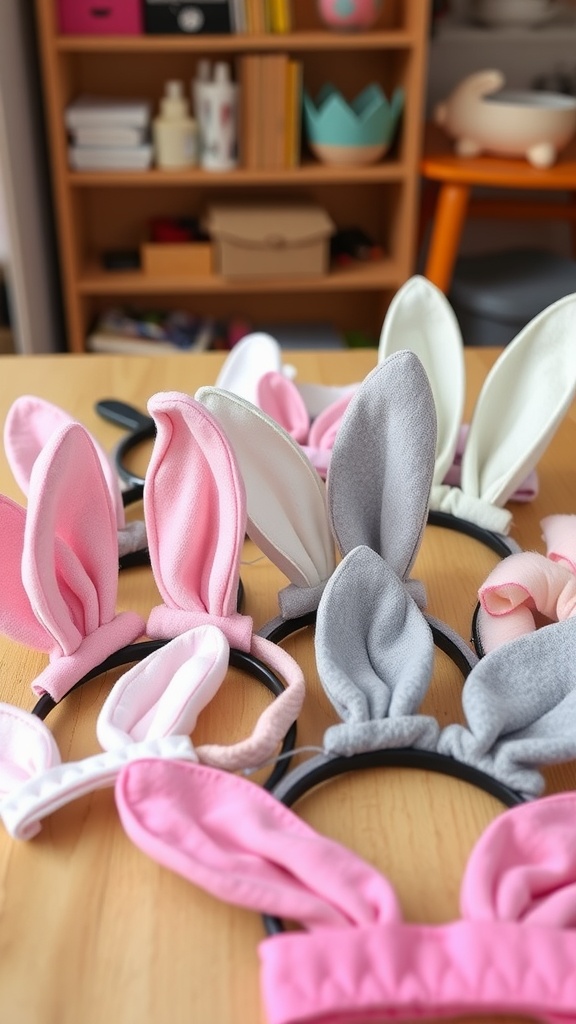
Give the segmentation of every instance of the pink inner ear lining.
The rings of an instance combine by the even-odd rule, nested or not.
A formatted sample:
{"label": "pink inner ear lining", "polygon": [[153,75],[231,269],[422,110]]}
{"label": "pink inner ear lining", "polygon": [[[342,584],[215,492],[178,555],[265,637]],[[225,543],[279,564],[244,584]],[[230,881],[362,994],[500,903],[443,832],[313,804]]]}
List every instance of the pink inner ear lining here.
{"label": "pink inner ear lining", "polygon": [[0,795],[9,793],[14,785],[31,777],[38,772],[52,767],[60,763],[60,753],[51,732],[39,718],[14,706],[0,702]]}
{"label": "pink inner ear lining", "polygon": [[260,408],[286,430],[299,444],[306,444],[310,423],[310,419],[303,400],[296,386],[281,373],[276,371],[269,371],[260,378],[257,385],[257,403]]}
{"label": "pink inner ear lining", "polygon": [[525,602],[530,603],[534,607],[529,590],[521,584],[511,582],[506,584],[482,587],[479,592],[480,605],[491,615],[498,616],[506,615]]}

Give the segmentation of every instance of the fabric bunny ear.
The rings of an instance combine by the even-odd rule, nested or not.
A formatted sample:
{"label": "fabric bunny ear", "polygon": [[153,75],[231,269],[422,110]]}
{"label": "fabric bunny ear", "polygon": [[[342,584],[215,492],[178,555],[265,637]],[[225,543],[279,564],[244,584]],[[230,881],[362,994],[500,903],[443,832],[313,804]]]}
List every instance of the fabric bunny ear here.
{"label": "fabric bunny ear", "polygon": [[327,585],[318,608],[315,640],[318,671],[323,687],[344,723],[327,728],[323,744],[326,754],[347,756],[372,750],[402,747],[435,748],[439,730],[436,719],[416,714],[432,678],[434,651],[432,632],[406,587],[384,561],[368,547],[358,547],[349,553],[338,566]]}
{"label": "fabric bunny ear", "polygon": [[413,276],[399,289],[388,308],[381,331],[377,362],[381,362],[395,351],[410,349],[418,356],[428,376],[434,399],[437,417],[437,436],[434,484],[441,484],[452,465],[457,447],[464,409],[465,389],[465,373],[463,340],[457,319],[446,297],[437,287],[422,276]]}
{"label": "fabric bunny ear", "polygon": [[[18,398],[9,409],[4,426],[4,445],[7,459],[13,474],[23,493],[27,496],[33,466],[39,454],[52,434],[64,425],[75,422],[69,414],[57,406],[39,397],[25,395]],[[125,528],[125,516],[121,492],[116,472],[107,454],[94,437],[90,435],[94,447],[97,453],[107,485],[113,501],[118,530]]]}
{"label": "fabric bunny ear", "polygon": [[153,609],[148,620],[147,633],[153,637],[171,637],[209,621],[221,627],[233,646],[249,651],[253,620],[236,612],[239,565],[246,524],[244,485],[230,445],[219,424],[200,403],[180,392],[165,392],[153,396],[148,403],[148,409],[156,424],[157,433],[144,487],[144,507],[151,564],[164,604]]}
{"label": "fabric bunny ear", "polygon": [[576,810],[576,794],[561,793],[516,807],[495,819],[484,832],[473,850],[467,866],[461,889],[461,911],[471,921],[509,921],[547,929],[574,929],[576,925],[576,864],[574,838],[574,825]]}
{"label": "fabric bunny ear", "polygon": [[418,357],[411,351],[395,352],[367,376],[349,404],[335,440],[328,480],[328,500],[333,529],[341,551],[345,554],[358,545],[367,545],[383,557],[400,578],[406,579],[418,552],[426,523],[430,491],[433,475],[436,438],[436,417],[433,397],[425,371]]}
{"label": "fabric bunny ear", "polygon": [[448,725],[440,735],[437,750],[474,766],[498,779],[527,798],[539,796],[545,785],[537,766],[567,761],[576,757],[576,687],[574,683],[574,663],[576,656],[576,618],[553,624],[503,645],[480,660],[466,679],[462,700],[468,726]]}
{"label": "fabric bunny ear", "polygon": [[257,405],[257,387],[262,376],[268,372],[282,373],[282,351],[278,342],[269,334],[262,332],[256,332],[247,335],[234,345],[226,359],[217,377],[216,387],[229,391],[244,398]]}
{"label": "fabric bunny ear", "polygon": [[[30,478],[28,507],[22,532],[22,515],[4,500],[1,506],[1,520],[10,530],[9,578],[2,590],[2,621],[14,639],[26,639],[50,654],[51,663],[32,685],[36,693],[48,692],[57,701],[80,678],[114,651],[136,639],[144,630],[143,619],[131,612],[115,614],[118,573],[118,552],[116,526],[110,497],[90,436],[80,424],[72,423],[62,427],[53,434],[37,457]],[[8,611],[9,602],[15,598],[15,607]],[[33,628],[32,618],[36,619],[39,628]],[[22,586],[16,581],[20,570]],[[21,570],[16,563],[21,555]]]}
{"label": "fabric bunny ear", "polygon": [[199,765],[141,760],[124,768],[116,783],[116,800],[123,827],[134,844],[155,860],[215,896],[236,905],[276,915],[301,923],[305,927],[331,927],[396,921],[400,912],[392,888],[374,869],[339,844],[323,838],[268,793],[251,782]]}
{"label": "fabric bunny ear", "polygon": [[507,532],[512,515],[503,507],[520,483],[535,466],[547,447],[574,397],[576,389],[576,350],[574,343],[576,324],[576,293],[560,299],[535,317],[505,349],[486,378],[475,408],[462,461],[461,492],[451,490],[435,506],[480,523],[499,532]]}
{"label": "fabric bunny ear", "polygon": [[284,428],[301,446],[307,442],[310,424],[310,419],[303,400],[297,387],[281,373],[277,371],[269,371],[263,375],[257,384],[255,405]]}
{"label": "fabric bunny ear", "polygon": [[[335,563],[334,546],[328,522],[324,484],[299,446],[275,421],[251,404],[227,392],[212,387],[202,387],[197,393],[197,399],[218,419],[229,438],[245,481],[247,498],[247,531],[250,537],[299,589],[289,588],[292,604],[288,618],[303,614],[317,607],[320,589],[333,570]],[[281,602],[283,612],[288,610]]]}

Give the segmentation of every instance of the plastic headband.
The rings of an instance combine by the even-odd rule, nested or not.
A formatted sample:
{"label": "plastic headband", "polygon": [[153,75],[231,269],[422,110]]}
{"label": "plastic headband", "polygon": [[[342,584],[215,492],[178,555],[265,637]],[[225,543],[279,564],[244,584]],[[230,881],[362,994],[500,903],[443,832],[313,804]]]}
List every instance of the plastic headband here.
{"label": "plastic headband", "polygon": [[[573,967],[576,951],[574,888],[576,865],[574,855],[575,794],[563,794],[513,808],[500,815],[484,832],[470,856],[461,888],[461,919],[442,925],[408,924],[403,919],[396,895],[388,880],[353,852],[322,836],[257,786],[194,764],[142,761],[124,767],[115,786],[120,819],[129,837],[147,855],[218,898],[249,909],[298,923],[304,930],[271,935],[260,944],[261,986],[266,1018],[271,1024],[309,1024],[322,1021],[435,1019],[470,1012],[526,1014],[545,1021],[575,1021],[576,983]],[[382,842],[392,841],[390,830]]]}
{"label": "plastic headband", "polygon": [[430,503],[432,518],[438,525],[447,525],[447,521],[434,518],[437,512],[453,517],[453,528],[471,534],[470,522],[476,525],[474,535],[499,555],[518,552],[518,545],[507,536],[513,515],[504,507],[509,500],[527,497],[524,492],[537,463],[553,437],[576,392],[576,353],[573,342],[576,309],[576,293],[551,304],[525,327],[505,349],[486,378],[474,410],[461,459],[459,488],[444,482],[454,461],[461,430],[465,390],[463,342],[456,318],[444,294],[423,277],[413,277],[397,292],[388,310],[382,330],[379,347],[379,362],[399,349],[410,348],[419,356],[430,380],[437,411],[438,435],[435,470]]}
{"label": "plastic headband", "polygon": [[[0,704],[0,731],[2,754],[0,762],[0,815],[9,833],[16,839],[30,839],[39,831],[41,819],[74,799],[113,784],[121,767],[129,761],[144,757],[193,760],[218,764],[221,760],[240,769],[250,764],[250,744],[259,753],[257,736],[226,746],[213,745],[194,747],[189,738],[199,714],[215,695],[225,678],[229,665],[246,670],[279,697],[284,691],[282,685],[270,670],[256,664],[250,656],[230,649],[222,632],[212,625],[196,628],[168,643],[150,643],[151,653],[117,680],[104,704],[97,721],[97,735],[104,752],[77,762],[63,764],[52,735],[42,721],[56,704],[46,695],[41,698],[31,714],[7,704]],[[265,785],[269,789],[282,777],[289,760],[281,758]],[[290,753],[294,746],[295,730],[292,726],[282,745],[282,754]],[[93,672],[75,685],[75,690],[97,674]]]}

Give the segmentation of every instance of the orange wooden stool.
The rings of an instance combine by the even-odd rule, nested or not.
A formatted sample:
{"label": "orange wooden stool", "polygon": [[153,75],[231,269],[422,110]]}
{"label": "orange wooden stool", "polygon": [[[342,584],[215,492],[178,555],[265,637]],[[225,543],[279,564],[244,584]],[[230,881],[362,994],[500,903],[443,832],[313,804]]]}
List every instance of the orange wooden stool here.
{"label": "orange wooden stool", "polygon": [[[520,219],[559,220],[571,222],[573,230],[572,241],[576,251],[576,138],[560,156],[558,162],[548,169],[533,168],[525,159],[490,156],[462,157],[455,155],[451,140],[433,124],[426,128],[421,170],[424,180],[437,183],[439,190],[433,215],[433,223],[424,275],[445,292],[449,290],[466,216],[476,216],[514,220]],[[471,198],[471,190],[475,187],[570,193],[570,202],[512,198]]]}

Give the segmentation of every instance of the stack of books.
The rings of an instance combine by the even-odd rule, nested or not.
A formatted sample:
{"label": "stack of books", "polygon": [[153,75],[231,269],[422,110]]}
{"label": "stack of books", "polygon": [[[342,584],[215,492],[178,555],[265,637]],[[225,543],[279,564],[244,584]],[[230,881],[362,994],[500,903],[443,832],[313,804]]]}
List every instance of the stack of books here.
{"label": "stack of books", "polygon": [[177,352],[201,352],[212,348],[215,337],[215,326],[213,318],[197,316],[181,310],[165,312],[155,310],[137,311],[128,308],[108,309],[101,313],[86,340],[87,351],[99,353],[118,353],[138,355],[164,355]]}
{"label": "stack of books", "polygon": [[281,169],[298,165],[300,156],[302,93],[302,63],[282,53],[261,55],[247,54],[240,57],[238,63],[238,79],[240,86],[240,158],[243,166],[250,169]]}
{"label": "stack of books", "polygon": [[65,110],[65,123],[70,139],[68,154],[70,167],[75,170],[144,170],[151,166],[152,158],[152,146],[149,141],[151,112],[150,104],[144,100],[128,100],[82,95],[73,101]]}
{"label": "stack of books", "polygon": [[231,9],[232,23],[235,32],[244,32],[255,34],[270,32],[275,33],[286,33],[291,31],[292,23],[290,0],[229,0]]}

